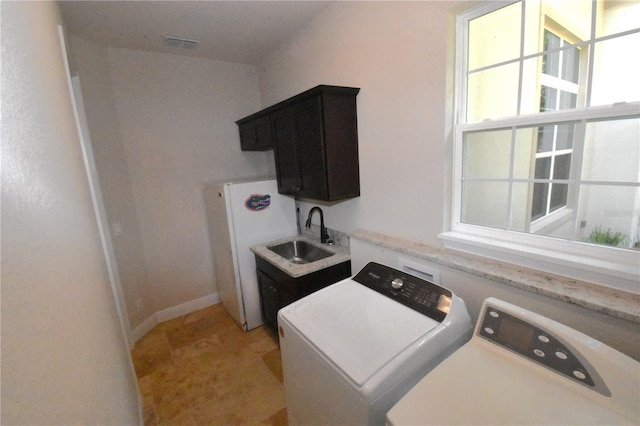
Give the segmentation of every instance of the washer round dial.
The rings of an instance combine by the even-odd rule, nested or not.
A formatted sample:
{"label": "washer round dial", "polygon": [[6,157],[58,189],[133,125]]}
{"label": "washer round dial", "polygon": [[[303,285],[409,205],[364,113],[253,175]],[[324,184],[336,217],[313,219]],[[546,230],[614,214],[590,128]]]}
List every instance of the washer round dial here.
{"label": "washer round dial", "polygon": [[403,287],[404,283],[402,279],[400,278],[395,278],[391,283],[392,287],[397,290],[401,289]]}

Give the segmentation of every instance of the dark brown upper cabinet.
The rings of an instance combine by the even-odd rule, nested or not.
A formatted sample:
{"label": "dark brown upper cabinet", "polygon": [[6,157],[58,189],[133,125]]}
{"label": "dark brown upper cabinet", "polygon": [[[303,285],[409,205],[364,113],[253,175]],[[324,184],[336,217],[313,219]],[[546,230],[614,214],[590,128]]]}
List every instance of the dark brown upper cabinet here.
{"label": "dark brown upper cabinet", "polygon": [[[332,201],[360,196],[359,175],[356,97],[360,89],[356,88],[321,85],[236,122],[240,127],[241,144],[243,151],[245,145],[262,146],[268,140],[273,145],[279,193],[315,200]],[[270,124],[258,132],[258,120],[267,120]]]}
{"label": "dark brown upper cabinet", "polygon": [[264,115],[246,121],[240,120],[237,123],[239,127],[241,146],[241,150],[246,151],[259,151],[272,149],[272,135],[271,122],[268,115]]}

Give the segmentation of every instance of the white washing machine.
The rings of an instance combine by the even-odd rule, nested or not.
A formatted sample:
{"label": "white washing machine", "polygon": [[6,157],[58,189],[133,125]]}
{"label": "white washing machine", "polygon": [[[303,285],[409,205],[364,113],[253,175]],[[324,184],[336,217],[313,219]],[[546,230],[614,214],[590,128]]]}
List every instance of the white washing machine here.
{"label": "white washing machine", "polygon": [[384,425],[386,412],[431,369],[470,339],[473,328],[464,302],[446,289],[403,272],[372,262],[363,268],[357,275],[334,284],[308,296],[280,310],[278,320],[289,425]]}
{"label": "white washing machine", "polygon": [[472,339],[425,377],[390,410],[387,417],[389,425],[525,425],[611,425],[640,424],[640,363],[590,337],[547,318],[494,298],[486,299]]}

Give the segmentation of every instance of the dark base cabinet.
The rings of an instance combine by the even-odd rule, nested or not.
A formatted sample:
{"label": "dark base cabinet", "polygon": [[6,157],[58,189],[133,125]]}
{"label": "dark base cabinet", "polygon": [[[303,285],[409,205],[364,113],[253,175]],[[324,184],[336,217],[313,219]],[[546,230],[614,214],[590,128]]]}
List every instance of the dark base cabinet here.
{"label": "dark base cabinet", "polygon": [[265,323],[273,332],[277,334],[277,314],[280,309],[316,291],[336,282],[351,276],[351,262],[347,261],[297,278],[293,278],[260,257],[256,255],[257,278],[260,294],[262,312]]}

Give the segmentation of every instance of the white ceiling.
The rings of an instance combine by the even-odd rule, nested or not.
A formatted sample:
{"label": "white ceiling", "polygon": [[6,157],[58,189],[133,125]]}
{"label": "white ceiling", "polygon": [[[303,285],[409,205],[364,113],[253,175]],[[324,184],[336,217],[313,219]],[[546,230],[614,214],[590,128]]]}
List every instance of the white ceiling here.
{"label": "white ceiling", "polygon": [[[201,57],[217,60],[243,63],[256,64],[268,53],[294,34],[320,12],[331,5],[332,1],[139,1],[122,1],[59,1],[63,16],[69,32],[102,45],[107,46]],[[198,47],[191,50],[164,46],[164,36],[176,37],[200,41]]]}

